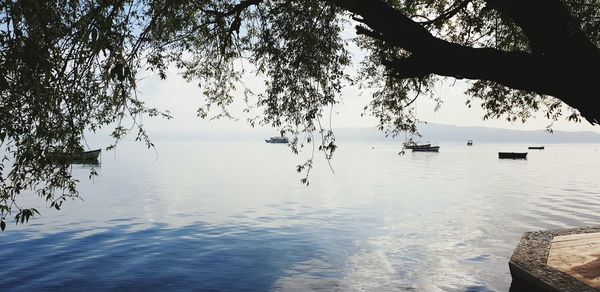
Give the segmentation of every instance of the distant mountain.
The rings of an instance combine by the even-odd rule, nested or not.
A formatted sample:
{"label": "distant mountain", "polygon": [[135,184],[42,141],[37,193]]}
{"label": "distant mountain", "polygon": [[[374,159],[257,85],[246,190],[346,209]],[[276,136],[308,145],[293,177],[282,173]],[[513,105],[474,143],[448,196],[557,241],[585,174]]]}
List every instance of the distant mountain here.
{"label": "distant mountain", "polygon": [[[543,130],[533,131],[514,130],[484,127],[463,127],[432,123],[419,125],[419,131],[424,137],[414,139],[422,141],[430,141],[434,143],[445,142],[456,142],[465,143],[470,139],[477,143],[596,143],[600,143],[600,133],[579,131],[580,132],[557,131],[550,133]],[[280,135],[276,129],[263,129],[215,130],[189,131],[149,132],[152,140],[203,140],[240,141],[263,141],[269,137]],[[334,132],[338,141],[373,141],[404,142],[406,138],[404,134],[394,138],[386,137],[384,133],[374,128],[335,128]]]}
{"label": "distant mountain", "polygon": [[[413,138],[416,140],[438,142],[465,142],[470,139],[477,143],[600,143],[600,133],[585,131],[574,132],[562,131],[554,131],[552,134],[544,130],[530,131],[504,129],[484,127],[462,127],[450,125],[436,124],[429,123],[418,126],[418,130],[423,137],[419,138]],[[365,128],[341,128],[335,130],[336,136],[339,140],[361,140],[365,141],[386,140],[390,140],[393,138],[385,138],[384,134],[375,129]],[[402,141],[406,138],[404,136],[394,138]]]}

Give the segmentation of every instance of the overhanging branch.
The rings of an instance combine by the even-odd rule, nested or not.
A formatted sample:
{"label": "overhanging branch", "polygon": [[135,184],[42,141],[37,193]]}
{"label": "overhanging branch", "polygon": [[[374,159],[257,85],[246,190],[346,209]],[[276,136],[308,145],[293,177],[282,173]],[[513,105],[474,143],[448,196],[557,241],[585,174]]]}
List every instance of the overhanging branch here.
{"label": "overhanging branch", "polygon": [[450,7],[450,8],[442,13],[437,17],[435,19],[429,20],[422,22],[419,23],[423,25],[427,25],[436,24],[445,21],[451,18],[467,6],[473,0],[460,0],[456,2]]}
{"label": "overhanging branch", "polygon": [[[539,49],[532,53],[522,52],[508,52],[492,48],[472,48],[453,43],[434,37],[428,30],[382,0],[325,0],[363,18],[362,22],[388,44],[410,52],[412,56],[406,59],[397,59],[385,64],[400,78],[416,77],[431,74],[460,78],[492,81],[514,89],[524,90],[553,96],[579,110],[583,117],[593,124],[600,122],[600,112],[595,105],[598,98],[598,91],[596,87],[600,73],[600,51],[581,33],[569,34],[564,23],[544,31],[544,26],[550,21],[554,21],[553,16],[560,16],[558,20],[564,20],[566,16],[552,13],[561,10],[555,6],[560,0],[486,0],[490,2],[502,4],[518,2],[522,5],[542,4],[549,3],[551,7],[540,11],[547,11],[548,15],[535,14],[536,17],[547,17],[536,24],[514,16]],[[549,49],[556,42],[561,42],[562,48]],[[553,52],[552,55],[540,52]],[[526,13],[528,9],[524,9],[521,13]],[[560,35],[555,39],[551,38],[556,35]]]}
{"label": "overhanging branch", "polygon": [[515,24],[521,28],[529,40],[531,48],[535,53],[552,54],[559,54],[567,52],[590,53],[597,55],[598,51],[596,47],[581,30],[579,21],[572,17],[561,0],[486,0],[488,7],[497,11],[503,15],[511,19]]}

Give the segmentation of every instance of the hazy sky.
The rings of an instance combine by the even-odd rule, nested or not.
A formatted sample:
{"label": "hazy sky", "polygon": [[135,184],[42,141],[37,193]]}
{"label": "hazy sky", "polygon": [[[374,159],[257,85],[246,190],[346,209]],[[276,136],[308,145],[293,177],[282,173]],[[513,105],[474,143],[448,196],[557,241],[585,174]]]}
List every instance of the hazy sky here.
{"label": "hazy sky", "polygon": [[[146,119],[144,122],[149,132],[193,132],[211,130],[236,130],[251,129],[246,120],[247,116],[240,111],[244,107],[239,103],[232,106],[232,112],[236,113],[239,121],[222,120],[210,121],[201,119],[196,116],[196,111],[203,103],[201,89],[194,83],[188,83],[171,70],[168,74],[167,80],[160,80],[155,73],[145,73],[146,77],[139,84],[140,97],[149,104],[164,109],[169,109],[175,118],[171,120],[153,119]],[[504,120],[481,120],[484,114],[479,105],[475,104],[469,109],[465,104],[467,98],[464,92],[467,86],[465,82],[449,80],[435,86],[435,93],[443,98],[444,103],[440,110],[434,112],[434,104],[426,97],[420,97],[416,103],[418,118],[428,122],[464,126],[480,126],[527,130],[544,130],[551,122],[542,113],[536,114],[537,118],[532,118],[524,124],[520,122],[510,123]],[[369,103],[371,96],[368,92],[361,94],[361,90],[356,87],[345,87],[341,95],[342,103],[335,106],[333,112],[332,127],[375,127],[377,123],[376,119],[367,115],[360,117],[364,107]],[[586,122],[576,123],[561,120],[553,125],[554,130],[579,131],[586,130],[600,133],[600,126],[593,127]],[[350,22],[342,34],[345,39],[349,41],[349,51],[355,64],[359,64],[360,60],[365,55],[350,40],[356,36],[353,26]],[[254,90],[259,89],[263,86],[263,80],[249,73],[245,79],[245,85]],[[352,75],[356,74],[357,65],[348,69],[348,73]],[[248,69],[252,67],[245,63],[244,68]],[[238,100],[242,100],[242,94],[238,93],[240,97]]]}

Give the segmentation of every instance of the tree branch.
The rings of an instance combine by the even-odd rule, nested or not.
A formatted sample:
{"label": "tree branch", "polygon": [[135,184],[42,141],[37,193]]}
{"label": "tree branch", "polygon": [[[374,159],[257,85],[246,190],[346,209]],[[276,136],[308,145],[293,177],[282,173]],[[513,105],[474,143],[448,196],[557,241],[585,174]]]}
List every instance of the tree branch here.
{"label": "tree branch", "polygon": [[368,29],[362,26],[358,25],[355,27],[357,35],[365,35],[369,37],[383,41],[384,41],[384,39],[381,35],[374,31]]}
{"label": "tree branch", "polygon": [[447,20],[451,18],[459,12],[469,4],[473,0],[461,0],[463,1],[458,1],[456,2],[447,10],[434,19],[425,21],[424,22],[420,22],[420,24],[427,25],[434,24]]}
{"label": "tree branch", "polygon": [[359,15],[363,18],[362,22],[369,26],[372,30],[377,32],[383,36],[391,45],[399,46],[408,51],[414,52],[418,51],[425,52],[432,46],[432,42],[436,40],[429,31],[419,24],[413,21],[397,10],[380,0],[365,1],[361,0],[324,0],[353,13]]}
{"label": "tree branch", "polygon": [[[362,1],[358,0],[326,0],[350,12],[361,16],[364,24],[379,34],[386,43],[402,48],[413,55],[407,59],[396,59],[386,65],[394,71],[398,78],[419,77],[429,74],[436,74],[450,77],[492,81],[514,89],[524,90],[557,97],[567,104],[577,109],[591,124],[598,124],[600,120],[600,113],[595,105],[598,95],[596,85],[600,75],[600,61],[596,57],[600,52],[583,34],[568,34],[574,30],[565,30],[565,25],[557,25],[544,33],[543,26],[554,20],[555,15],[564,23],[569,16],[563,6],[564,14],[546,14],[547,19],[540,20],[540,25],[534,25],[519,17],[526,17],[519,14],[517,23],[522,25],[538,49],[532,53],[522,52],[508,52],[490,48],[472,48],[449,42],[435,37],[422,26],[381,0]],[[522,5],[522,2],[539,3],[555,2],[550,8],[542,9],[548,13],[562,11],[555,5],[560,0],[486,0],[491,3]],[[561,45],[563,49],[553,49],[549,47],[557,41],[566,43]],[[575,47],[566,48],[573,44],[565,40],[576,40]],[[556,34],[560,36],[556,39],[550,39]],[[502,9],[513,9],[508,5]],[[539,53],[539,50],[553,54]],[[537,14],[536,19],[544,16]]]}
{"label": "tree branch", "polygon": [[574,52],[590,54],[590,57],[594,56],[598,59],[599,53],[598,49],[581,30],[579,21],[572,17],[564,5],[561,0],[486,0],[488,7],[499,12],[504,16],[510,18],[515,24],[521,28],[530,41],[531,48],[534,53],[547,54],[561,54],[567,52]]}

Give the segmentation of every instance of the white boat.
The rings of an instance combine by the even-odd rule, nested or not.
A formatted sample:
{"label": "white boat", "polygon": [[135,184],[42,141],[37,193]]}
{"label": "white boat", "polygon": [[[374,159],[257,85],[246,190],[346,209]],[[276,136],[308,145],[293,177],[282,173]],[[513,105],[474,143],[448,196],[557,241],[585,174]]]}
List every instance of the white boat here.
{"label": "white boat", "polygon": [[287,137],[270,137],[270,138],[265,140],[266,143],[281,144],[287,144],[289,141]]}

